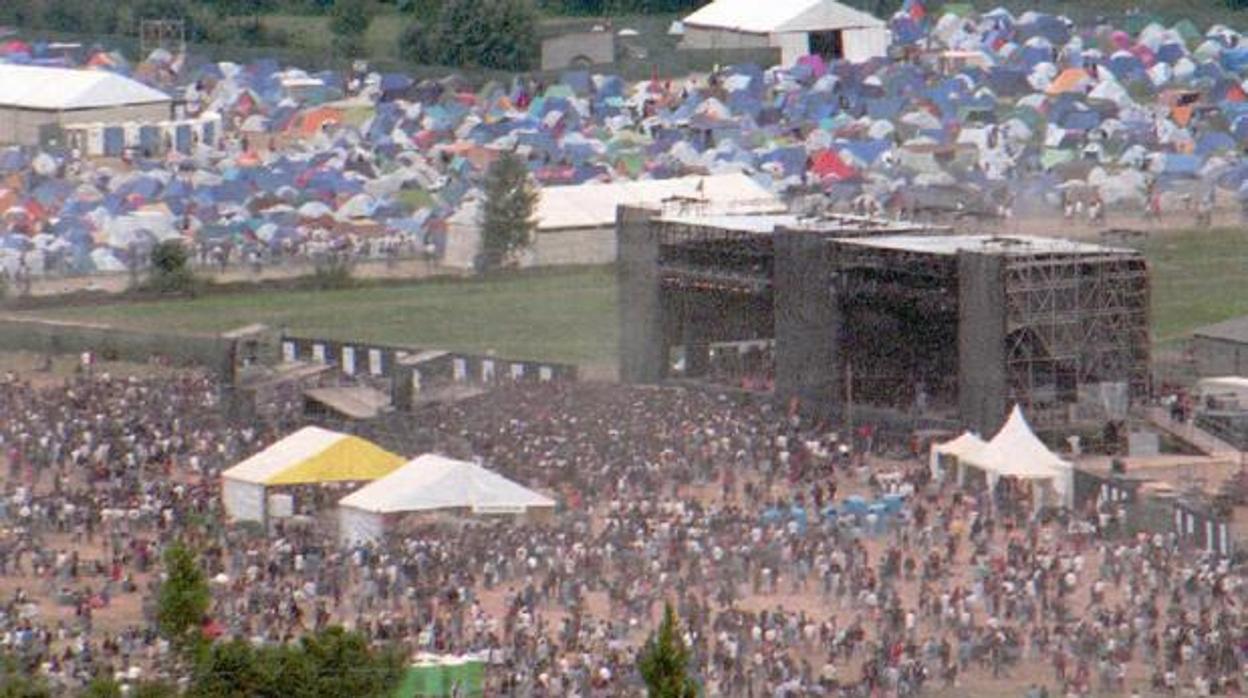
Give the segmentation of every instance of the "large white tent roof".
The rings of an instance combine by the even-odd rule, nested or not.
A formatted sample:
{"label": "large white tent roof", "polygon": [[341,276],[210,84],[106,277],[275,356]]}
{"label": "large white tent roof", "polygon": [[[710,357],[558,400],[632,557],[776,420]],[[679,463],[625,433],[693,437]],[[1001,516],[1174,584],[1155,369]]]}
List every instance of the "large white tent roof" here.
{"label": "large white tent roof", "polygon": [[7,106],[47,110],[69,110],[171,102],[167,94],[126,77],[106,71],[0,64],[0,106]]}
{"label": "large white tent roof", "polygon": [[953,456],[962,460],[970,459],[982,451],[988,443],[975,434],[968,431],[954,439],[934,446],[934,450],[939,454]]}
{"label": "large white tent roof", "polygon": [[402,463],[402,458],[358,437],[309,425],[291,434],[222,473],[224,479],[263,485],[374,480],[395,470]]}
{"label": "large white tent roof", "polygon": [[555,507],[553,500],[473,463],[455,460],[432,454],[426,454],[410,461],[389,475],[373,482],[339,501],[340,506],[380,514],[458,509],[470,509],[475,513],[513,512],[536,508]]}
{"label": "large white tent roof", "polygon": [[774,213],[786,210],[783,203],[772,193],[742,173],[724,174],[653,180],[643,180],[547,187],[542,189],[536,216],[539,229],[548,230],[601,227],[614,225],[619,205],[657,206],[669,199],[704,199],[708,208],[729,207],[735,213]]}
{"label": "large white tent roof", "polygon": [[686,17],[682,23],[687,27],[707,27],[755,33],[801,32],[886,27],[885,22],[870,14],[831,0],[715,0]]}
{"label": "large white tent roof", "polygon": [[1000,476],[1028,479],[1053,479],[1062,477],[1070,471],[1071,465],[1051,451],[1034,433],[1026,421],[1020,408],[1016,405],[1006,422],[998,432],[982,449],[964,458],[965,462],[990,471]]}

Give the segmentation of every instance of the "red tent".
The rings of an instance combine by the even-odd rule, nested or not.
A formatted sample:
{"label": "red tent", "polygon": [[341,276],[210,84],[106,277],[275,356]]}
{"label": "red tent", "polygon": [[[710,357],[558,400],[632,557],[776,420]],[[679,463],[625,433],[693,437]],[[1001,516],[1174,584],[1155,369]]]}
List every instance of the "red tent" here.
{"label": "red tent", "polygon": [[821,179],[845,180],[853,178],[858,175],[857,171],[843,160],[837,152],[831,149],[827,149],[819,152],[812,157],[809,170]]}
{"label": "red tent", "polygon": [[23,41],[14,39],[0,44],[0,54],[25,54],[29,55],[32,53],[30,45]]}

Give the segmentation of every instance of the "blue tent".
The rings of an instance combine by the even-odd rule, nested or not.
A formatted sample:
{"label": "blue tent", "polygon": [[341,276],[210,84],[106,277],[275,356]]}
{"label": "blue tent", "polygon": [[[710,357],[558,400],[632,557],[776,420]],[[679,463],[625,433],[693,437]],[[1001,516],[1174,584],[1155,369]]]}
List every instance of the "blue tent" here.
{"label": "blue tent", "polygon": [[1196,155],[1192,155],[1173,153],[1163,155],[1163,166],[1162,170],[1163,174],[1170,176],[1188,176],[1192,177],[1196,176],[1200,169],[1202,163],[1202,159]]}

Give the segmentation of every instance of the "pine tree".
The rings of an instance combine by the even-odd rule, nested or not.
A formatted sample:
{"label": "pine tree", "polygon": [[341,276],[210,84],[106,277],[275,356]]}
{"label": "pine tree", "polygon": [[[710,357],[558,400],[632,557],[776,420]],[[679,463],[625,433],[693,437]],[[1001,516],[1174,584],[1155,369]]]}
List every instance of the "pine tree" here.
{"label": "pine tree", "polygon": [[531,179],[524,163],[516,154],[508,152],[504,154],[492,164],[486,174],[485,189],[485,200],[483,204],[481,226],[481,261],[484,268],[495,268],[514,261],[515,254],[531,244],[536,224],[534,214],[539,195],[535,183]]}
{"label": "pine tree", "polygon": [[201,627],[210,603],[210,594],[206,580],[192,552],[182,543],[174,543],[164,553],[164,569],[165,577],[160,586],[158,598],[157,621],[161,633],[179,650],[192,650],[202,638]]}
{"label": "pine tree", "polygon": [[667,603],[664,610],[664,617],[657,633],[651,635],[638,659],[638,668],[645,683],[650,698],[697,698],[698,692],[696,684],[686,673],[689,663],[689,652],[681,636],[678,620],[671,604]]}

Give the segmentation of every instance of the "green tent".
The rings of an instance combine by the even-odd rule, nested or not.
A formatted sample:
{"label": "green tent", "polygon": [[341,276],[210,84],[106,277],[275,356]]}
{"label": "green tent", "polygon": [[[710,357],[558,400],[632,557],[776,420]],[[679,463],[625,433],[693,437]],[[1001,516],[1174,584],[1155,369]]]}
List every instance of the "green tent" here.
{"label": "green tent", "polygon": [[969,3],[948,3],[940,7],[941,14],[951,14],[963,18],[967,17],[974,13],[975,9],[973,5]]}
{"label": "green tent", "polygon": [[1126,16],[1122,29],[1133,37],[1138,36],[1139,33],[1150,24],[1155,23],[1159,23],[1157,16],[1149,13],[1139,13]]}
{"label": "green tent", "polygon": [[480,698],[484,693],[484,663],[478,660],[449,657],[426,659],[410,665],[400,685],[394,693],[392,698],[439,698],[448,697],[452,694],[466,698]]}
{"label": "green tent", "polygon": [[1175,24],[1172,29],[1181,36],[1184,41],[1189,48],[1193,48],[1199,44],[1203,38],[1202,33],[1190,19],[1184,18]]}
{"label": "green tent", "polygon": [[1050,170],[1063,163],[1073,160],[1075,155],[1072,151],[1052,148],[1046,148],[1041,155],[1041,163],[1045,170]]}

